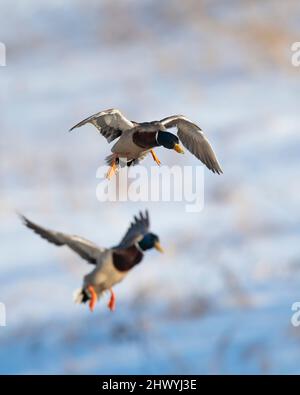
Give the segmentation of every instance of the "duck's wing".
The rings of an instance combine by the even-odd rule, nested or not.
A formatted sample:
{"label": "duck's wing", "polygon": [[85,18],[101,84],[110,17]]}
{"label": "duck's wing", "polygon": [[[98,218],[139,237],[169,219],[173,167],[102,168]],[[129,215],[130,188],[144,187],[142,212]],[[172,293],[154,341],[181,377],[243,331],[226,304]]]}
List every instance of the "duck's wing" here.
{"label": "duck's wing", "polygon": [[68,235],[63,233],[50,230],[42,227],[34,223],[26,218],[25,216],[21,215],[21,218],[26,226],[31,229],[37,234],[51,243],[57,246],[61,246],[65,245],[67,246],[78,254],[84,259],[90,263],[96,265],[97,263],[97,258],[106,250],[99,247],[95,244],[81,237],[74,235]]}
{"label": "duck's wing", "polygon": [[213,172],[218,174],[223,173],[219,163],[215,154],[208,140],[201,129],[201,128],[183,116],[181,115],[176,115],[165,118],[160,121],[166,129],[176,127],[178,137],[181,141],[184,146]]}
{"label": "duck's wing", "polygon": [[121,134],[130,129],[134,128],[134,123],[124,117],[124,115],[117,109],[109,109],[97,113],[85,119],[74,126],[69,130],[71,131],[76,128],[80,127],[88,123],[93,124],[106,139],[109,143],[118,138]]}
{"label": "duck's wing", "polygon": [[149,232],[150,223],[148,210],[146,210],[144,215],[141,211],[138,216],[134,216],[134,219],[131,223],[125,235],[117,247],[118,248],[125,248],[132,245],[138,240],[142,238],[143,236]]}

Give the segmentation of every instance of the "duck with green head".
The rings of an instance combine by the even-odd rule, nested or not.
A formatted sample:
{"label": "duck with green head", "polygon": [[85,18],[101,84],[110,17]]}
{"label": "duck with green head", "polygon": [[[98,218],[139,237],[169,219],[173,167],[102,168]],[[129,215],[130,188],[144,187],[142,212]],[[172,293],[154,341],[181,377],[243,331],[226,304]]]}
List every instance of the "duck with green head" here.
{"label": "duck with green head", "polygon": [[[124,159],[128,166],[134,165],[138,163],[150,152],[153,158],[158,165],[161,163],[157,157],[153,149],[157,147],[161,147],[181,153],[184,152],[180,142],[209,169],[214,173],[221,174],[222,170],[219,164],[215,154],[208,140],[201,129],[195,124],[182,115],[176,115],[165,118],[159,121],[145,122],[137,122],[128,120],[118,109],[109,109],[95,114],[83,120],[70,129],[71,131],[88,123],[93,124],[109,143],[118,139],[111,149],[112,154],[107,157],[106,160],[110,167],[107,176],[109,179],[116,171],[120,163],[120,159]],[[177,128],[177,135],[167,131],[173,128]]]}
{"label": "duck with green head", "polygon": [[76,303],[85,303],[89,301],[90,310],[93,311],[97,301],[105,291],[110,291],[110,298],[108,306],[112,312],[115,308],[115,296],[112,287],[124,279],[130,271],[143,260],[146,251],[154,248],[160,252],[163,252],[158,236],[150,231],[150,223],[148,211],[144,213],[140,212],[139,216],[135,216],[134,219],[122,240],[118,245],[110,248],[102,248],[95,244],[81,237],[50,230],[36,224],[22,216],[24,224],[40,236],[50,242],[58,246],[66,245],[88,262],[94,266],[93,270],[84,277],[82,286],[75,294],[74,299]]}

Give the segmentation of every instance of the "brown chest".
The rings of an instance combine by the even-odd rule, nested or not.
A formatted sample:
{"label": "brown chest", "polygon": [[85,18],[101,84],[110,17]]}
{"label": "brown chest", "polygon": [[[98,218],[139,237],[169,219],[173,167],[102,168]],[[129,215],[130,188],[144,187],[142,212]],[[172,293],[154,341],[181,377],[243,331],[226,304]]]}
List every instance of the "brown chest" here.
{"label": "brown chest", "polygon": [[143,254],[137,247],[133,246],[130,247],[125,249],[119,250],[114,251],[112,256],[113,260],[113,264],[117,270],[121,271],[127,271],[129,270],[140,262],[143,258]]}
{"label": "brown chest", "polygon": [[135,131],[132,137],[133,142],[138,146],[145,149],[150,149],[159,145],[156,140],[157,131],[146,132],[144,131]]}

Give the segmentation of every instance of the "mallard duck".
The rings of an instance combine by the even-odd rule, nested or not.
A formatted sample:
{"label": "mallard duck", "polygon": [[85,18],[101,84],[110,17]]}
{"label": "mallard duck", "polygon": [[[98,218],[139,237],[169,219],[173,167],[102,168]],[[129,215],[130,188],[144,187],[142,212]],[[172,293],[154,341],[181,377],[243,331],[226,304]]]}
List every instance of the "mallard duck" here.
{"label": "mallard duck", "polygon": [[50,230],[42,227],[34,223],[21,214],[21,218],[26,226],[43,238],[57,246],[67,246],[81,256],[81,257],[94,266],[94,268],[91,272],[84,276],[82,288],[75,293],[74,298],[75,303],[85,303],[89,301],[90,310],[93,311],[97,301],[106,290],[110,291],[110,299],[107,307],[112,311],[115,309],[116,298],[112,288],[116,284],[123,280],[132,268],[141,262],[144,256],[145,251],[154,248],[160,252],[163,252],[157,235],[149,231],[150,225],[148,210],[144,214],[140,211],[139,216],[135,216],[122,240],[117,246],[110,248],[101,248],[92,242],[80,237]]}
{"label": "mallard duck", "polygon": [[[110,167],[106,177],[110,178],[116,171],[120,162],[120,158],[125,159],[125,163],[129,166],[137,164],[150,152],[154,160],[160,166],[160,162],[153,149],[153,148],[161,146],[167,149],[173,149],[179,153],[184,153],[183,149],[180,144],[180,140],[184,146],[213,172],[221,175],[222,171],[215,154],[209,142],[200,127],[181,115],[170,116],[159,121],[146,122],[140,123],[126,119],[122,113],[117,109],[109,109],[97,113],[85,119],[74,126],[69,131],[89,123],[93,124],[106,139],[109,143],[118,138],[118,140],[111,149],[112,155],[107,156],[106,161]],[[174,127],[177,128],[177,136],[167,130]]]}

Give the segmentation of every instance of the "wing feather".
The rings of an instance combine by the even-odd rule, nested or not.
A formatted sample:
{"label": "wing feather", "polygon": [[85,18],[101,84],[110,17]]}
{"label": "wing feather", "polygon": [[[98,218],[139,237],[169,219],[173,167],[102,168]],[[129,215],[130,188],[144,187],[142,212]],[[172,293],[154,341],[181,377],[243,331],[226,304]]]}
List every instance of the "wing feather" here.
{"label": "wing feather", "polygon": [[165,118],[160,121],[166,129],[176,127],[178,137],[186,148],[212,171],[212,172],[220,174],[223,172],[215,154],[212,147],[200,127],[181,115],[176,115]]}
{"label": "wing feather", "polygon": [[100,248],[93,243],[81,237],[74,235],[68,235],[63,233],[50,230],[42,227],[36,224],[29,220],[24,216],[20,215],[23,222],[28,228],[32,230],[41,237],[45,239],[49,242],[57,246],[61,246],[65,245],[67,246],[78,254],[84,259],[90,263],[96,265],[97,263],[97,259],[101,253],[103,253],[105,249]]}
{"label": "wing feather", "polygon": [[117,247],[118,248],[124,248],[128,247],[132,245],[143,236],[149,232],[150,224],[150,222],[148,210],[146,210],[144,215],[141,211],[138,216],[134,216],[134,221],[132,222],[131,223],[129,228],[121,241]]}
{"label": "wing feather", "polygon": [[93,124],[106,139],[109,143],[121,136],[122,133],[134,127],[134,124],[130,120],[126,119],[122,113],[117,109],[109,109],[97,113],[85,119],[74,126],[69,130],[71,131],[76,128],[80,127],[88,123]]}

